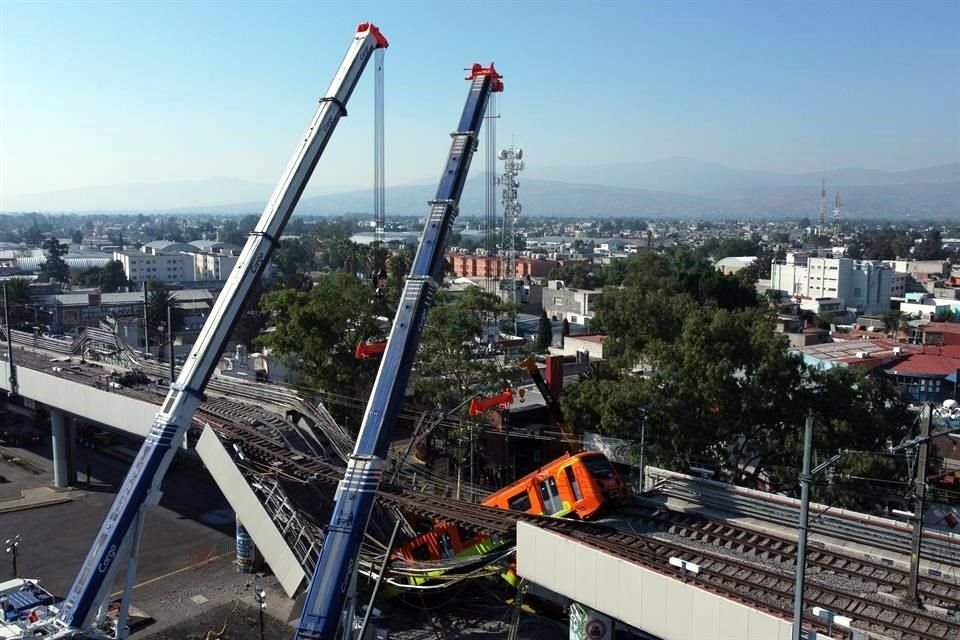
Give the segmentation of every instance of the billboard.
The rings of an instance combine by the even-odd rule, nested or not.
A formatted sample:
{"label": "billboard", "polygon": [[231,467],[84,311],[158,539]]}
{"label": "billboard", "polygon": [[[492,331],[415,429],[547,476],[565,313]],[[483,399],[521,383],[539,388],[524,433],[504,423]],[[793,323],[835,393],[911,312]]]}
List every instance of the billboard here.
{"label": "billboard", "polygon": [[569,616],[569,640],[613,640],[613,624],[611,618],[575,602],[570,605]]}

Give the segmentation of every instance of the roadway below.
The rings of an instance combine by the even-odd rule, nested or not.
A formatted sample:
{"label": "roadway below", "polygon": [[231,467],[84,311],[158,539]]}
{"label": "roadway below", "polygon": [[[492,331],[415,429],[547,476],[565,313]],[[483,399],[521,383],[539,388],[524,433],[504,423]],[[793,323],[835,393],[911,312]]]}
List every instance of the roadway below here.
{"label": "roadway below", "polygon": [[[79,448],[76,452],[80,486],[64,493],[71,498],[69,502],[0,514],[0,540],[19,534],[22,538],[18,560],[19,576],[41,578],[46,588],[60,597],[68,590],[112,501],[129,463],[97,451]],[[230,554],[233,549],[234,524],[233,515],[218,487],[201,467],[180,461],[163,482],[164,495],[158,507],[148,510],[139,557],[137,582],[151,580],[218,555]],[[32,450],[5,448],[23,459],[40,473],[24,473],[24,466],[0,459],[0,474],[12,479],[4,486],[6,491],[34,486],[50,486],[53,480],[50,448],[48,443]],[[7,562],[0,567],[0,579],[11,577],[13,567]],[[87,487],[85,470],[89,464],[93,481]]]}

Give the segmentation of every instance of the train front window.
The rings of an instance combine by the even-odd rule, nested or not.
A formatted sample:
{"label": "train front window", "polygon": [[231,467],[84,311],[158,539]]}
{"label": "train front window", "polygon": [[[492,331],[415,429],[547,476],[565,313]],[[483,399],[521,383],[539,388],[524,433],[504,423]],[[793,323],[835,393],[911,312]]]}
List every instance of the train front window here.
{"label": "train front window", "polygon": [[615,476],[615,472],[610,462],[604,456],[596,455],[594,456],[586,456],[581,459],[584,464],[591,475],[600,480],[612,480]]}
{"label": "train front window", "polygon": [[568,483],[571,489],[571,492],[575,500],[579,502],[583,497],[577,478],[572,465],[566,467],[564,469]]}

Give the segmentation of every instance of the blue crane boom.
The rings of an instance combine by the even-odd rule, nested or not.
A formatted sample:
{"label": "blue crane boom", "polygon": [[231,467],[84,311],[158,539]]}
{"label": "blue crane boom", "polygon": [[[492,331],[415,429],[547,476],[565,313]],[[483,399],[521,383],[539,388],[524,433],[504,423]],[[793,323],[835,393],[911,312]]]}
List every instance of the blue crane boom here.
{"label": "blue crane boom", "polygon": [[[429,213],[414,261],[404,289],[359,432],[355,449],[349,459],[345,475],[338,488],[334,509],[295,635],[295,640],[333,640],[338,632],[350,584],[353,578],[362,540],[374,503],[393,429],[398,416],[430,303],[443,276],[444,252],[474,151],[490,94],[503,90],[501,78],[494,68],[474,64],[467,79],[472,81],[458,127],[451,135],[452,143],[435,198],[429,202]],[[343,636],[352,637],[352,629]]]}
{"label": "blue crane boom", "polygon": [[308,128],[232,271],[178,377],[173,384],[101,527],[59,612],[54,633],[61,638],[91,630],[98,609],[106,598],[121,567],[126,567],[125,591],[116,633],[117,637],[125,637],[124,621],[133,578],[144,508],[159,501],[161,482],[203,396],[203,392],[255,283],[261,275],[275,246],[340,118],[346,115],[345,106],[374,50],[387,47],[388,43],[375,25],[365,23],[360,25],[346,54]]}

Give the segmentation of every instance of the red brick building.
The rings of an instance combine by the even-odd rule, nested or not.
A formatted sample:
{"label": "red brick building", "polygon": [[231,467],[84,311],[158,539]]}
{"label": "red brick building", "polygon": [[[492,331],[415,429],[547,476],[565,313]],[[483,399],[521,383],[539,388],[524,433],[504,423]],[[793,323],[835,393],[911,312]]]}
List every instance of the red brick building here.
{"label": "red brick building", "polygon": [[[501,277],[500,271],[502,266],[499,258],[495,257],[471,255],[467,254],[447,254],[447,260],[452,264],[454,275],[458,277],[482,277],[497,278]],[[559,262],[547,260],[538,260],[527,258],[516,258],[516,278],[524,278],[528,276],[534,278],[542,278],[547,276],[551,270],[558,266]]]}

